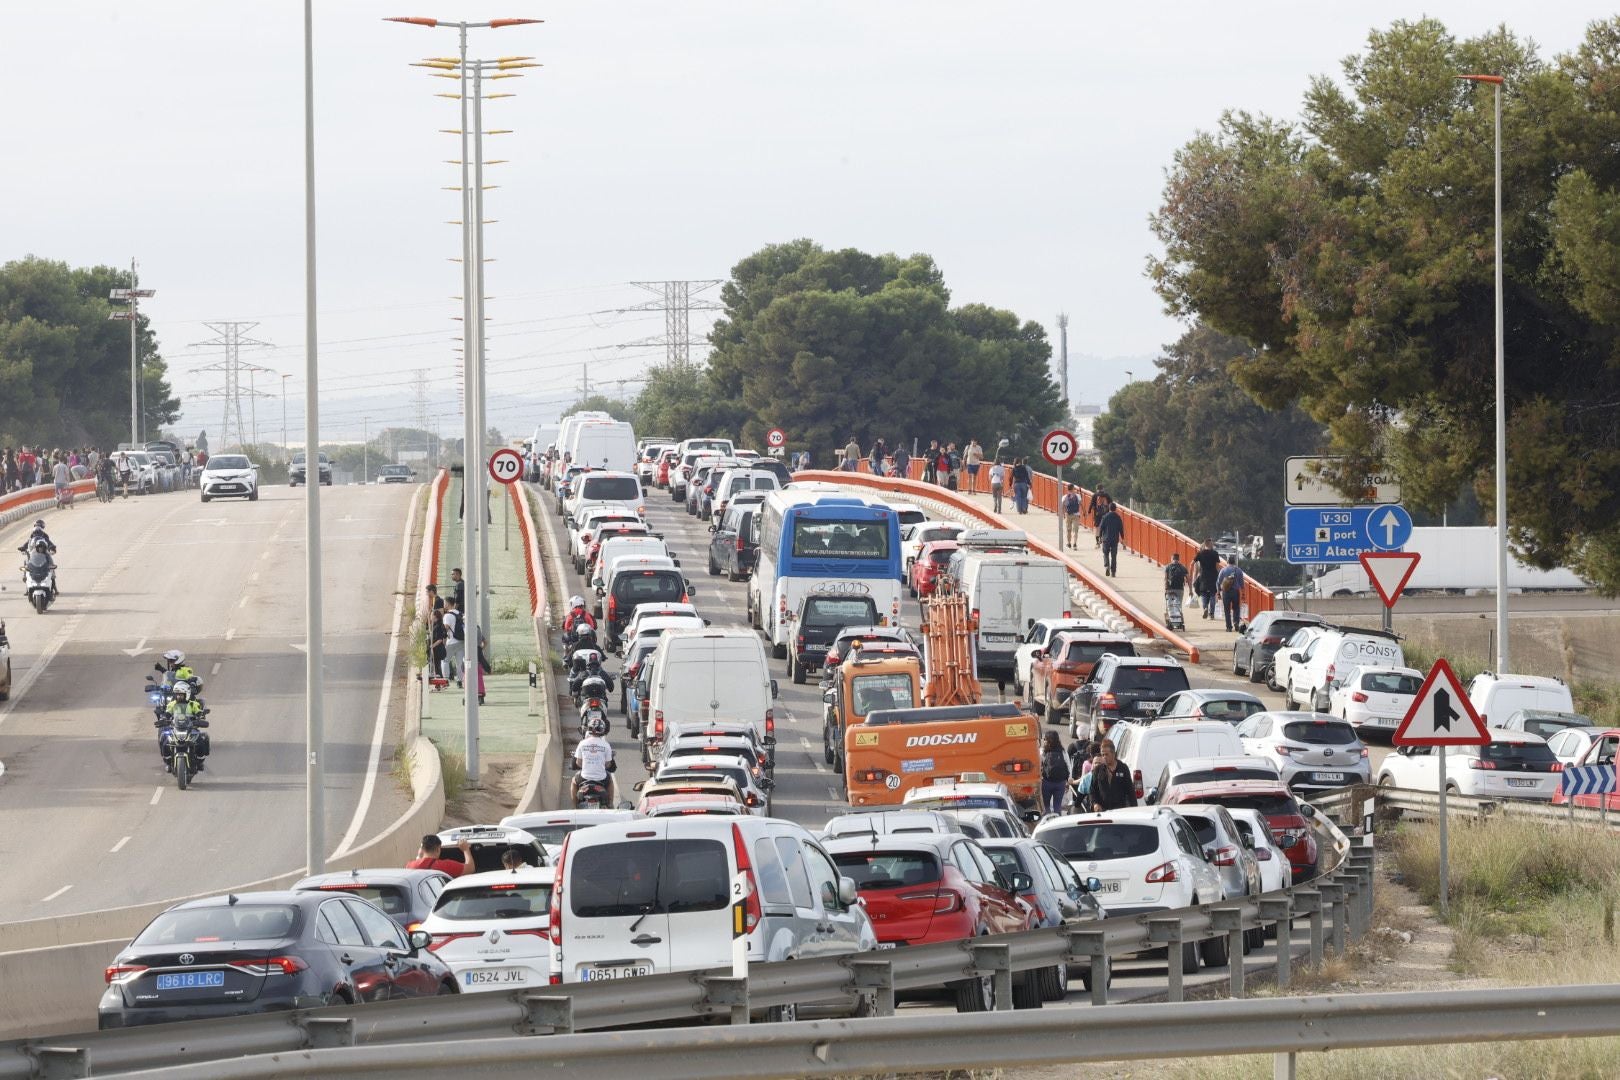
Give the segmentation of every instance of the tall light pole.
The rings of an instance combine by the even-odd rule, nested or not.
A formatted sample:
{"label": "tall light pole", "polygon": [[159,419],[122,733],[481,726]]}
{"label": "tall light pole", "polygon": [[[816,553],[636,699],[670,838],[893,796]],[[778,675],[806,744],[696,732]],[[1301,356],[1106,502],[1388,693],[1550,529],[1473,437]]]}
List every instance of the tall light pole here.
{"label": "tall light pole", "polygon": [[1495,351],[1495,512],[1497,533],[1496,632],[1496,672],[1501,673],[1509,671],[1507,458],[1506,435],[1504,316],[1502,204],[1502,94],[1504,79],[1501,75],[1470,74],[1455,76],[1459,80],[1490,84],[1493,88],[1494,106],[1494,235]]}
{"label": "tall light pole", "polygon": [[288,438],[287,413],[287,380],[292,376],[289,374],[282,374],[282,434],[282,450],[290,464],[290,450]]}
{"label": "tall light pole", "polygon": [[313,47],[313,0],[304,0],[304,117],[305,139],[306,352],[305,429],[306,467],[316,482],[305,482],[306,592],[306,862],[308,874],[323,873],[325,856],[324,727],[322,673],[323,647],[318,456],[319,446],[318,402],[316,232]]}
{"label": "tall light pole", "polygon": [[155,290],[138,288],[138,273],[136,261],[131,259],[131,287],[110,290],[110,299],[127,301],[129,305],[128,311],[113,311],[108,318],[117,321],[128,321],[130,325],[131,420],[130,444],[137,449],[141,446],[139,431],[140,387],[138,352],[138,300],[155,296]]}
{"label": "tall light pole", "polygon": [[369,484],[369,416],[364,416],[363,460],[363,485]]}

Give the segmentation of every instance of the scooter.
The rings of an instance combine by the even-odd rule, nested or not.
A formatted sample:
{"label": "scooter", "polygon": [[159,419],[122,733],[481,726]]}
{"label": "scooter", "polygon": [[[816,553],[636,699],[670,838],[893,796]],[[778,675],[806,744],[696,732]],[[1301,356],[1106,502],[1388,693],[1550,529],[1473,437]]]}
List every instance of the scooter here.
{"label": "scooter", "polygon": [[36,553],[29,556],[23,567],[25,597],[38,613],[43,614],[54,600],[56,596],[55,574],[53,565],[47,556]]}

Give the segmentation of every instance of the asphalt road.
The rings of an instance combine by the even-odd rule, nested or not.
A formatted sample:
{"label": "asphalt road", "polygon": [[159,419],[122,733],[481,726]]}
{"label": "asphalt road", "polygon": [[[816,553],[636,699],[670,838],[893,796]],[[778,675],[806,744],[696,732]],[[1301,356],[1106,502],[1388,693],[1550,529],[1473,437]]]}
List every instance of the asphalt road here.
{"label": "asphalt road", "polygon": [[[0,858],[8,868],[0,884],[0,906],[6,921],[55,916],[233,887],[305,865],[304,492],[264,488],[259,501],[200,502],[192,491],[49,511],[46,524],[58,546],[60,601],[42,616],[25,605],[10,568],[1,575],[0,609],[13,647],[13,700],[0,705]],[[328,851],[337,848],[359,805],[377,718],[411,485],[324,488],[322,494]],[[181,648],[204,680],[214,748],[205,772],[183,793],[162,767],[143,684],[155,660],[168,648]],[[385,756],[360,838],[372,836],[402,809]],[[6,553],[22,542],[17,526],[0,538]]]}

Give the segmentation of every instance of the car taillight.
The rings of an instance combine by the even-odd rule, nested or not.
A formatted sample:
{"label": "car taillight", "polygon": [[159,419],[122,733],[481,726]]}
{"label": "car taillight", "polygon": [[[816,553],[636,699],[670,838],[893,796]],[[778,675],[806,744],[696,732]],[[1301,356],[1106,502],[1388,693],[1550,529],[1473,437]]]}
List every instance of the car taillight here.
{"label": "car taillight", "polygon": [[608,599],[606,615],[609,620],[615,619],[617,605],[616,598],[610,596]]}
{"label": "car taillight", "polygon": [[1068,619],[1072,617],[1072,611],[1067,609],[1063,611],[1063,618]]}
{"label": "car taillight", "polygon": [[745,543],[743,538],[739,533],[735,543],[735,550],[742,553],[745,549]]}
{"label": "car taillight", "polygon": [[802,633],[798,634],[796,639],[798,645],[802,648],[805,643],[805,635]]}
{"label": "car taillight", "polygon": [[1288,756],[1292,754],[1295,749],[1290,745],[1279,744],[1274,747],[1275,752],[1281,755]]}
{"label": "car taillight", "polygon": [[1096,702],[1097,708],[1101,710],[1117,710],[1118,705],[1116,696],[1111,692],[1105,692],[1097,697]]}
{"label": "car taillight", "polygon": [[661,739],[664,733],[664,715],[662,710],[657,710],[654,715],[654,740]]}
{"label": "car taillight", "polygon": [[739,929],[744,933],[752,933],[762,919],[762,911],[759,894],[747,848],[739,826],[733,823],[732,830],[735,861],[739,872],[745,876],[745,902],[743,914],[743,924]]}
{"label": "car taillight", "polygon": [[1471,769],[1480,770],[1496,770],[1499,766],[1494,762],[1477,758],[1467,760],[1467,767]]}
{"label": "car taillight", "polygon": [[1280,637],[1272,636],[1266,636],[1261,639],[1261,645],[1278,646],[1282,644],[1282,640]]}
{"label": "car taillight", "polygon": [[[561,931],[564,884],[564,867],[568,849],[569,837],[565,836],[555,863],[554,882],[548,915],[548,934],[553,946],[560,950],[562,939]],[[553,974],[551,982],[555,984],[560,982],[560,976]]]}
{"label": "car taillight", "polygon": [[292,975],[307,969],[307,963],[297,956],[283,955],[268,958],[230,962],[229,967],[251,974],[264,975],[284,974],[282,975]]}
{"label": "car taillight", "polygon": [[1326,681],[1330,683],[1333,681],[1336,673],[1336,664],[1330,662],[1326,669],[1325,676]]}
{"label": "car taillight", "polygon": [[977,631],[980,621],[980,610],[976,608],[971,610],[970,615],[970,623],[973,630]]}
{"label": "car taillight", "polygon": [[933,914],[948,914],[962,909],[964,905],[961,895],[953,890],[947,889],[914,892],[897,894],[897,900],[912,902],[934,902]]}
{"label": "car taillight", "polygon": [[881,783],[890,775],[887,770],[877,768],[857,770],[852,776],[855,781],[863,783]]}
{"label": "car taillight", "polygon": [[1064,661],[1058,663],[1054,666],[1054,670],[1058,672],[1073,673],[1081,671],[1083,667],[1083,662],[1076,662]]}
{"label": "car taillight", "polygon": [[1562,773],[1565,764],[1561,761],[1556,761],[1550,766],[1550,771],[1556,773]]}
{"label": "car taillight", "polygon": [[118,981],[126,981],[133,978],[148,969],[147,965],[133,964],[115,964],[104,969],[104,977],[107,984],[111,984]]}
{"label": "car taillight", "polygon": [[1135,794],[1138,799],[1143,798],[1143,778],[1141,770],[1137,769],[1132,772]]}
{"label": "car taillight", "polygon": [[775,730],[774,713],[774,708],[766,710],[765,719],[765,731],[767,736],[774,737]]}
{"label": "car taillight", "polygon": [[1368,696],[1364,693],[1360,691],[1354,691],[1351,696],[1351,701],[1357,703],[1364,703],[1369,700]]}
{"label": "car taillight", "polygon": [[1368,759],[1370,755],[1367,747],[1363,746],[1360,752],[1360,757],[1363,759]]}
{"label": "car taillight", "polygon": [[1212,864],[1219,867],[1226,867],[1236,865],[1238,852],[1238,848],[1231,846],[1223,846],[1213,853]]}
{"label": "car taillight", "polygon": [[1177,865],[1173,860],[1161,864],[1148,871],[1144,879],[1147,884],[1159,884],[1179,881],[1179,875]]}

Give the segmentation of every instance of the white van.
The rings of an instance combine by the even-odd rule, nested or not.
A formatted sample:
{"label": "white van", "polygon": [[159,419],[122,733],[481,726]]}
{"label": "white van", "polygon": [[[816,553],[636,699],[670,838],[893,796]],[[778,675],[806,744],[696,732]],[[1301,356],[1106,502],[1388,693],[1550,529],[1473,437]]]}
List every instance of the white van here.
{"label": "white van", "polygon": [[711,503],[711,518],[718,523],[725,510],[739,493],[750,491],[760,492],[762,499],[764,493],[780,489],[782,485],[775,474],[767,471],[739,467],[725,470],[716,484]]}
{"label": "white van", "polygon": [[[760,743],[769,746],[775,743],[774,704],[778,689],[770,674],[763,642],[748,629],[710,629],[701,630],[675,630],[665,633],[649,661],[652,671],[647,693],[650,723],[643,728],[644,740],[656,744],[677,734],[682,727],[721,721],[745,721],[753,725]],[[651,746],[647,751],[651,758],[659,756]]]}
{"label": "white van", "polygon": [[1327,627],[1324,632],[1309,643],[1297,659],[1291,659],[1283,689],[1289,707],[1325,712],[1330,708],[1332,690],[1356,667],[1402,668],[1407,666],[1399,639],[1393,634],[1379,630],[1348,627]]}
{"label": "white van", "polygon": [[603,411],[573,413],[563,418],[559,423],[555,446],[558,459],[563,457],[572,443],[574,432],[583,424],[589,422],[612,421],[611,416]]}
{"label": "white van", "polygon": [[645,517],[645,495],[640,481],[631,473],[623,471],[618,472],[593,469],[578,476],[564,505],[565,515],[577,521],[587,506],[603,504],[615,504],[632,507],[639,516]]}
{"label": "white van", "polygon": [[1166,765],[1173,760],[1216,757],[1243,757],[1245,751],[1233,725],[1224,721],[1199,720],[1186,722],[1175,721],[1147,724],[1124,722],[1116,725],[1109,734],[1115,745],[1117,758],[1130,769],[1138,798],[1146,800],[1149,794],[1157,797],[1157,791],[1144,792],[1144,782],[1153,783],[1160,777]]}
{"label": "white van", "polygon": [[1482,672],[1471,681],[1468,688],[1468,697],[1483,725],[1502,728],[1513,714],[1522,710],[1572,713],[1576,711],[1569,688],[1560,679],[1538,676]]}
{"label": "white van", "polygon": [[[558,863],[550,924],[556,970],[564,983],[633,978],[660,973],[729,966],[733,950],[733,899],[741,900],[749,961],[755,963],[805,956],[865,952],[877,948],[877,939],[853,881],[843,875],[811,833],[793,822],[771,818],[691,815],[603,824],[569,834]],[[769,1009],[768,1021],[796,1020],[796,1004]],[[740,893],[734,894],[733,880],[741,876]]]}
{"label": "white van", "polygon": [[1070,619],[1072,611],[1067,567],[1057,560],[1028,553],[1026,536],[1018,530],[972,530],[957,537],[961,547],[952,557],[949,572],[960,592],[967,597],[974,627],[978,670],[981,677],[1013,679],[1016,671],[1016,653],[1030,628],[1038,619]]}
{"label": "white van", "polygon": [[633,426],[627,422],[596,421],[583,424],[576,429],[570,449],[573,462],[587,466],[592,469],[628,473],[633,470],[638,456]]}

